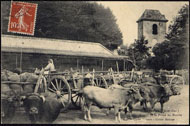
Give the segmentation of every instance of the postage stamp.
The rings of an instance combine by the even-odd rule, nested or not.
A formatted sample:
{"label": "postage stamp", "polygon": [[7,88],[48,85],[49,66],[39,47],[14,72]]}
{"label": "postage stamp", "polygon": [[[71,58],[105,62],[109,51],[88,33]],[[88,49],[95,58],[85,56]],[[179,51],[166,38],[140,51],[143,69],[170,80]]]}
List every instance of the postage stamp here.
{"label": "postage stamp", "polygon": [[34,35],[35,26],[37,10],[37,4],[32,3],[20,2],[12,2],[11,4],[9,20],[8,28],[8,32],[19,33],[21,34]]}

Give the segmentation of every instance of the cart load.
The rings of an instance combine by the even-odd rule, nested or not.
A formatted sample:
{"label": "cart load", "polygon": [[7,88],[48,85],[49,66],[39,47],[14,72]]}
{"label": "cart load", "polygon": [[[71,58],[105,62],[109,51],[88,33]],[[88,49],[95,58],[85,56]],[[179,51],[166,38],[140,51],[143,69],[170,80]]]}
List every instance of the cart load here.
{"label": "cart load", "polygon": [[1,73],[1,79],[2,83],[1,81],[2,92],[6,92],[10,89],[9,88],[15,91],[15,93],[19,94],[32,93],[34,90],[35,85],[38,79],[38,75],[34,74],[35,73],[30,73],[26,72],[19,75],[18,74],[8,70],[2,70]]}

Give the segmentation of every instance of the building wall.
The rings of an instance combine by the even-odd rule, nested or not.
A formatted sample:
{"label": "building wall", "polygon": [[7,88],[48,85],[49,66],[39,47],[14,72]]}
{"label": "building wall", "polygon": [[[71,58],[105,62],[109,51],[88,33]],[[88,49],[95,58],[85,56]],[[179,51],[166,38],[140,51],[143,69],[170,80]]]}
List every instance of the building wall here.
{"label": "building wall", "polygon": [[[119,70],[122,71],[124,70],[124,62],[123,60],[111,59],[103,59],[103,70],[102,67],[102,58],[88,57],[71,56],[61,55],[56,55],[42,54],[22,53],[22,62],[20,62],[21,60],[21,53],[3,52],[1,54],[1,64],[3,69],[7,69],[13,71],[15,68],[20,67],[20,63],[22,63],[22,71],[25,72],[34,72],[35,68],[39,68],[40,69],[48,64],[48,59],[51,58],[54,60],[54,64],[57,71],[62,72],[66,70],[70,70],[71,68],[74,70],[79,69],[77,70],[82,70],[82,66],[84,71],[91,71],[94,69],[97,71],[102,71],[102,70],[106,71],[110,68],[112,67],[115,72],[117,69],[116,65],[116,61],[118,62]],[[131,70],[132,65],[126,61],[125,66],[126,70]]]}
{"label": "building wall", "polygon": [[[142,21],[137,24],[140,25],[139,28],[140,29],[138,34],[139,36],[139,38],[143,36],[141,35],[145,36],[145,39],[148,40],[149,44],[148,42],[148,46],[149,46],[153,47],[156,43],[160,43],[161,42],[165,39],[166,29],[166,22],[152,21]],[[158,34],[156,35],[152,34],[152,28],[153,24],[156,24],[157,26]],[[141,33],[141,30],[142,30],[143,33]],[[142,29],[140,28],[144,28]]]}
{"label": "building wall", "polygon": [[143,35],[143,22],[138,22],[138,39],[142,39],[141,38]]}

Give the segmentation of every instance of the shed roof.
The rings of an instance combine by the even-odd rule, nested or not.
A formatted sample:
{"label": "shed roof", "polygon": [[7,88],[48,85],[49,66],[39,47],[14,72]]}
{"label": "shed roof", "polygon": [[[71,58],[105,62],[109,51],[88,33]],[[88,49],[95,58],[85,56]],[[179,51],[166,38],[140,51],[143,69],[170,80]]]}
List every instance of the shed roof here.
{"label": "shed roof", "polygon": [[159,10],[146,9],[139,19],[136,21],[139,22],[144,20],[153,21],[160,21],[167,22],[168,21],[165,17],[165,15],[162,15]]}
{"label": "shed roof", "polygon": [[50,54],[65,55],[84,56],[96,57],[119,58],[128,58],[125,56],[119,56],[115,55],[109,50],[99,43],[88,42],[78,41],[67,40],[53,39],[42,38],[32,37],[17,36],[9,35],[2,35],[1,39],[2,39],[1,45],[1,49],[2,51],[11,52],[21,52],[21,48],[24,53],[35,53]]}

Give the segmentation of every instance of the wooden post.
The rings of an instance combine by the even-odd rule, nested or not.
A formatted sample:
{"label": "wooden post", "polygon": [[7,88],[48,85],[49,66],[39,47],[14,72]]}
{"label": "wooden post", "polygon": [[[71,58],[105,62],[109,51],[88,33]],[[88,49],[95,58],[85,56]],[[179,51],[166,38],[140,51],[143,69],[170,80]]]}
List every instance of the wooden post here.
{"label": "wooden post", "polygon": [[[21,46],[21,51],[20,64],[20,68],[22,72],[22,47]],[[23,46],[24,42],[22,42],[22,44]]]}
{"label": "wooden post", "polygon": [[124,66],[123,71],[125,71],[125,58],[124,61]]}
{"label": "wooden post", "polygon": [[20,68],[22,71],[22,48],[21,46],[21,51],[20,64]]}
{"label": "wooden post", "polygon": [[116,83],[113,70],[111,67],[111,73],[113,80],[114,84],[116,84],[115,81]]}
{"label": "wooden post", "polygon": [[82,68],[81,72],[83,73],[84,71],[83,70],[83,66],[82,64]]}
{"label": "wooden post", "polygon": [[134,68],[133,68],[131,73],[131,77],[130,80],[132,81],[134,74]]}
{"label": "wooden post", "polygon": [[119,70],[118,61],[116,61],[117,72],[119,73]]}
{"label": "wooden post", "polygon": [[102,58],[102,72],[103,70],[104,60]]}
{"label": "wooden post", "polygon": [[95,83],[94,80],[95,78],[95,74],[94,76],[95,72],[95,69],[93,67],[93,72],[92,85],[96,84]]}
{"label": "wooden post", "polygon": [[77,58],[77,70],[79,66],[79,62]]}
{"label": "wooden post", "polygon": [[134,48],[133,51],[133,61],[135,69],[136,71],[136,62],[134,52]]}
{"label": "wooden post", "polygon": [[16,56],[16,69],[17,67],[17,61],[18,63],[17,58],[17,53]]}
{"label": "wooden post", "polygon": [[73,68],[71,66],[70,71],[73,72]]}
{"label": "wooden post", "polygon": [[73,81],[74,87],[74,89],[77,89],[77,85],[74,74],[72,74]]}
{"label": "wooden post", "polygon": [[83,66],[82,64],[82,68],[81,72],[84,79],[85,74],[84,76],[83,72],[84,74]]}

